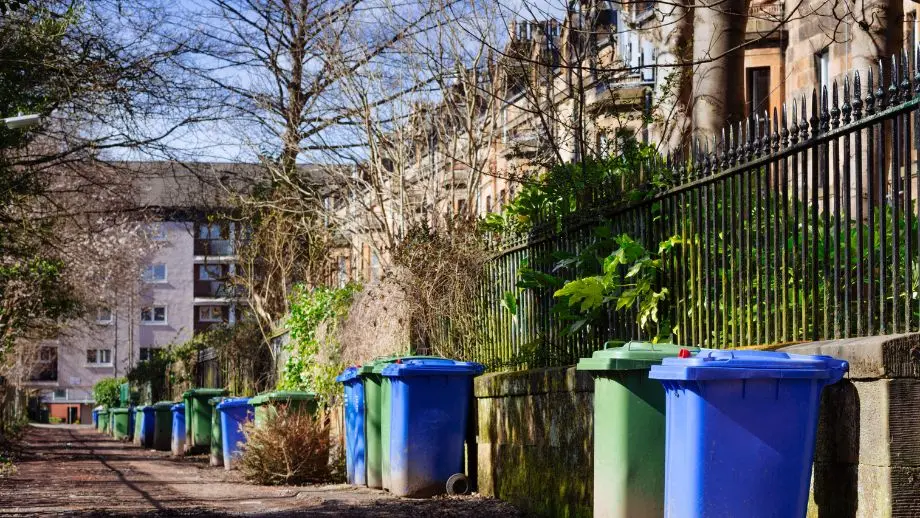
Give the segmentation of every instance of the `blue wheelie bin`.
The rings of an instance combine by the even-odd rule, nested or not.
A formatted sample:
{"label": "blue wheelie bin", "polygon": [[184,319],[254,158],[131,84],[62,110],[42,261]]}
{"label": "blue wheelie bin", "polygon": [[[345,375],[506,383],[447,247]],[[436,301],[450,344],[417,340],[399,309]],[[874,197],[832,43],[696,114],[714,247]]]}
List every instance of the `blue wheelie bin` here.
{"label": "blue wheelie bin", "polygon": [[364,388],[358,367],[350,367],[337,377],[336,381],[343,384],[345,397],[344,406],[345,417],[346,477],[348,484],[367,486],[365,418],[365,405]]}
{"label": "blue wheelie bin", "polygon": [[661,365],[652,366],[648,377],[662,381],[666,398],[665,518],[684,518],[743,516],[750,518],[769,517],[804,517],[806,513],[821,393],[824,386],[838,382],[848,370],[847,362],[827,356],[800,355],[778,352],[715,350],[703,349],[694,357],[664,359]]}
{"label": "blue wheelie bin", "polygon": [[246,423],[252,422],[254,418],[254,407],[250,402],[250,398],[243,397],[241,398],[227,398],[217,404],[216,409],[219,413],[221,430],[223,454],[223,465],[226,470],[232,470],[235,463],[241,452],[240,445],[247,441],[241,427]]}
{"label": "blue wheelie bin", "polygon": [[171,451],[173,456],[182,456],[184,453],[186,440],[185,411],[185,403],[178,403],[170,407],[172,415]]}
{"label": "blue wheelie bin", "polygon": [[147,405],[139,408],[143,416],[140,428],[140,440],[139,445],[144,448],[153,448],[153,440],[155,428],[156,410],[153,405]]}
{"label": "blue wheelie bin", "polygon": [[447,492],[452,494],[465,493],[468,489],[468,483],[463,473],[464,443],[472,396],[472,379],[484,371],[482,364],[444,359],[416,359],[390,364],[381,372],[391,382],[390,451],[390,492],[398,496],[409,497],[427,497]]}

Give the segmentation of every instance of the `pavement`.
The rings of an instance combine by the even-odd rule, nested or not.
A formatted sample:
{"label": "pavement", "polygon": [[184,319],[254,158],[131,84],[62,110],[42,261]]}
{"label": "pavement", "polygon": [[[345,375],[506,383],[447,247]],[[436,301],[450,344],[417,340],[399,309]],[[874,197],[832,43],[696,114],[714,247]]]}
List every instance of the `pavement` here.
{"label": "pavement", "polygon": [[507,503],[474,495],[428,499],[401,499],[383,491],[344,485],[319,485],[268,487],[249,484],[236,472],[210,467],[206,455],[179,458],[113,439],[86,425],[31,425],[23,440],[13,473],[0,478],[0,516],[267,516],[370,517],[507,517],[524,515]]}

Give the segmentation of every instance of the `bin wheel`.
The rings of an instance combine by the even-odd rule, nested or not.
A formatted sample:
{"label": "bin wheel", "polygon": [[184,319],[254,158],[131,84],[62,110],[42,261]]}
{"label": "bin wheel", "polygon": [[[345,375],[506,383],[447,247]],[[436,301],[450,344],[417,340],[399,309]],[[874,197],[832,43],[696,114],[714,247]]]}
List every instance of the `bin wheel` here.
{"label": "bin wheel", "polygon": [[453,496],[467,494],[470,489],[469,481],[465,474],[461,473],[456,473],[449,478],[446,485],[447,494]]}

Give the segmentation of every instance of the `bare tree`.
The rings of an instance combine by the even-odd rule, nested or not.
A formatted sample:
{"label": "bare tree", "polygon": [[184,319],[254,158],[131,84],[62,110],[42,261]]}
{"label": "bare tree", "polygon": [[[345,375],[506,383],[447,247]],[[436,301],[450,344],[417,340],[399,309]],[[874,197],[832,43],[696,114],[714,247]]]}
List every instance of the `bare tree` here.
{"label": "bare tree", "polygon": [[3,194],[0,198],[0,272],[0,300],[4,307],[0,328],[6,348],[20,338],[29,339],[55,329],[61,318],[75,316],[85,308],[107,303],[99,298],[109,282],[137,281],[106,262],[121,262],[144,249],[118,236],[135,234],[127,221],[137,219],[138,204],[132,203],[132,178],[123,169],[105,166],[110,161],[130,156],[153,156],[166,152],[191,124],[212,118],[208,100],[181,66],[192,36],[187,33],[161,31],[161,23],[170,16],[155,2],[124,3],[106,0],[83,4],[52,0],[25,3],[0,18],[0,115],[13,115],[20,110],[42,114],[42,123],[29,131],[0,128],[0,174]]}

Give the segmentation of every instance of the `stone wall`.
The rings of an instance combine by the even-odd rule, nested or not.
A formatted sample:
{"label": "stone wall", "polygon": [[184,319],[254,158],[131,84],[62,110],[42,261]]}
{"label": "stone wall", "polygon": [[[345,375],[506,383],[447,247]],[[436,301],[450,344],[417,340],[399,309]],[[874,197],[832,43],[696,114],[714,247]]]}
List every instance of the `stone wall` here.
{"label": "stone wall", "polygon": [[477,441],[478,487],[480,493],[512,502],[530,516],[562,517],[591,516],[593,497],[593,381],[590,376],[571,368],[550,368],[514,373],[494,374],[478,377],[475,383],[478,419]]}
{"label": "stone wall", "polygon": [[820,415],[809,517],[834,518],[866,517],[871,518],[920,516],[920,333],[811,343],[783,349],[789,352],[808,354],[826,354],[850,361],[850,372],[847,378],[825,390]]}

